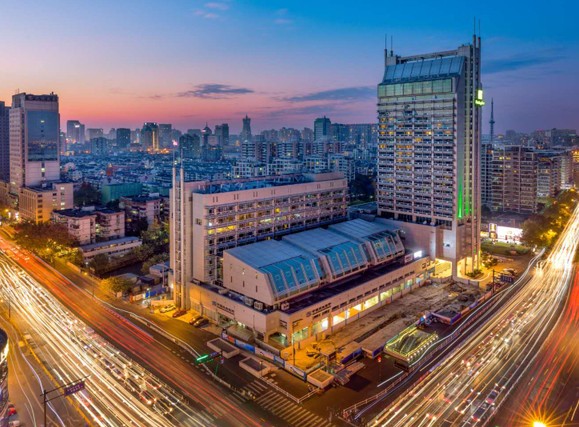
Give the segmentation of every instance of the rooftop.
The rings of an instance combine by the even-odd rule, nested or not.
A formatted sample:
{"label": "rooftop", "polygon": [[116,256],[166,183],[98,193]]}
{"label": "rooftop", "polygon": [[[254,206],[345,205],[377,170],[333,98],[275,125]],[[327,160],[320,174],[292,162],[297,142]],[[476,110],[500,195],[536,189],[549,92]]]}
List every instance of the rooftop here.
{"label": "rooftop", "polygon": [[459,76],[462,72],[464,61],[464,56],[449,56],[440,58],[419,60],[408,62],[398,63],[394,65],[390,65],[386,66],[385,72],[382,84],[398,83],[415,81],[441,79],[448,77]]}
{"label": "rooftop", "polygon": [[235,191],[248,190],[281,186],[311,182],[320,182],[340,179],[344,179],[344,174],[337,172],[330,173],[310,174],[288,174],[263,177],[241,178],[233,180],[227,180],[207,182],[201,185],[199,189],[194,190],[195,193],[208,194],[222,193]]}
{"label": "rooftop", "polygon": [[57,210],[52,212],[55,214],[73,218],[79,218],[91,216],[95,216],[97,214],[93,211],[90,211],[78,209],[65,209],[61,210]]}
{"label": "rooftop", "polygon": [[80,246],[80,250],[87,251],[100,248],[118,245],[139,241],[141,240],[137,237],[132,236],[128,237],[101,242]]}

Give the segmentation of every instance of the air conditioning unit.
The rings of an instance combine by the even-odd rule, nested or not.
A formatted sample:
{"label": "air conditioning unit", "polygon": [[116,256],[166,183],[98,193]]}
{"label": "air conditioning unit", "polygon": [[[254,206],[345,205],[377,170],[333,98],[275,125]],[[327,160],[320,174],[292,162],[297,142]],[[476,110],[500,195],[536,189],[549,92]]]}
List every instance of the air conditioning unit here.
{"label": "air conditioning unit", "polygon": [[253,305],[256,310],[262,311],[264,307],[264,304],[262,302],[256,301],[255,301]]}
{"label": "air conditioning unit", "polygon": [[252,307],[250,306],[252,306],[254,301],[253,299],[248,297],[244,297],[244,301],[245,305]]}
{"label": "air conditioning unit", "polygon": [[282,303],[281,306],[281,310],[284,311],[288,310],[290,308],[290,304],[286,302],[287,303]]}

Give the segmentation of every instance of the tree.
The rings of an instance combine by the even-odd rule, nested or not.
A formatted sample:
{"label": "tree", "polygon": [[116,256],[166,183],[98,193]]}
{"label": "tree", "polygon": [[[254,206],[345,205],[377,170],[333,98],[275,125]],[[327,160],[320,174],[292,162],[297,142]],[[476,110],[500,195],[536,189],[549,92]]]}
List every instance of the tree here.
{"label": "tree", "polygon": [[83,182],[78,190],[74,194],[74,202],[75,206],[80,206],[100,204],[102,196],[100,191],[95,188],[88,182]]}
{"label": "tree", "polygon": [[123,293],[128,291],[135,285],[131,280],[118,276],[114,276],[109,278],[103,279],[101,283],[110,291],[116,294],[117,293],[121,292]]}
{"label": "tree", "polygon": [[24,248],[32,251],[42,256],[46,255],[50,256],[54,253],[60,252],[63,249],[76,245],[76,243],[69,233],[65,225],[56,223],[48,222],[36,224],[31,222],[25,222],[18,224],[15,228],[15,239],[18,244]]}
{"label": "tree", "polygon": [[105,254],[97,254],[90,260],[88,265],[97,274],[107,270],[109,266],[110,262],[109,257]]}
{"label": "tree", "polygon": [[141,270],[143,274],[147,274],[149,272],[149,268],[154,265],[165,262],[169,260],[169,254],[167,253],[162,253],[153,256],[145,261],[144,262]]}

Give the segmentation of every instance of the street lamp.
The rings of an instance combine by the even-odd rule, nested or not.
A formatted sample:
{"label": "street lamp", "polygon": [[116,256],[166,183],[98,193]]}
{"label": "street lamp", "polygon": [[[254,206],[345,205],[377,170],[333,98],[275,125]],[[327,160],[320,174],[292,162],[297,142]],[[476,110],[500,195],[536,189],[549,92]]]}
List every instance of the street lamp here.
{"label": "street lamp", "polygon": [[548,426],[544,423],[540,421],[534,421],[533,423],[533,427],[546,427]]}

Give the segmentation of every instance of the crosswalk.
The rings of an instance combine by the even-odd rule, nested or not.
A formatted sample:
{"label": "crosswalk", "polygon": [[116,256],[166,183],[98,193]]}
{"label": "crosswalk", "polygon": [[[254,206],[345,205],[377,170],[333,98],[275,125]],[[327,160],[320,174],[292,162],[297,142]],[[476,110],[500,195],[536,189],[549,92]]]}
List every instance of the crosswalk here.
{"label": "crosswalk", "polygon": [[263,409],[287,422],[287,426],[296,427],[331,427],[334,425],[326,419],[304,408],[293,401],[271,389],[267,384],[259,380],[255,380],[243,387],[241,391],[236,392],[231,396],[243,403],[252,400]]}

